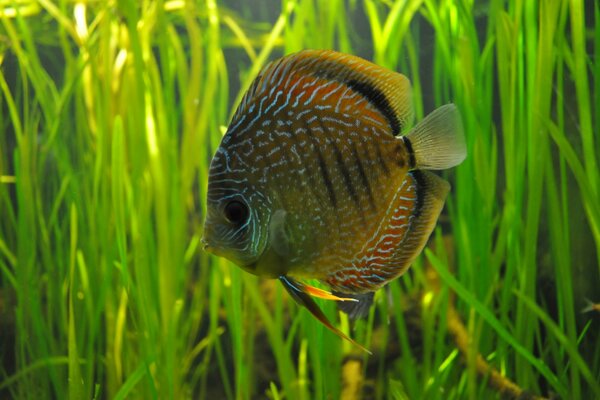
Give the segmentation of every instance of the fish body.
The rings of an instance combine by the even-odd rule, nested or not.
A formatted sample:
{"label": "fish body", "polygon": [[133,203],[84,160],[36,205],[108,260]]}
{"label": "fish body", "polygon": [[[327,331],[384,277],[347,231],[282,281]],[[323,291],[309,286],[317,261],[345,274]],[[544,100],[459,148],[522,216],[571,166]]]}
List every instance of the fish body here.
{"label": "fish body", "polygon": [[245,94],[211,163],[208,186],[207,212],[203,242],[207,250],[229,259],[247,271],[260,276],[279,278],[295,299],[311,309],[312,296],[330,298],[299,282],[303,279],[318,279],[342,295],[332,298],[348,300],[355,294],[371,293],[405,272],[424,246],[434,227],[449,189],[448,183],[427,170],[448,168],[460,163],[466,155],[459,115],[453,104],[440,107],[409,131],[413,116],[410,83],[407,78],[357,57],[332,51],[307,50],[276,60],[265,67]]}

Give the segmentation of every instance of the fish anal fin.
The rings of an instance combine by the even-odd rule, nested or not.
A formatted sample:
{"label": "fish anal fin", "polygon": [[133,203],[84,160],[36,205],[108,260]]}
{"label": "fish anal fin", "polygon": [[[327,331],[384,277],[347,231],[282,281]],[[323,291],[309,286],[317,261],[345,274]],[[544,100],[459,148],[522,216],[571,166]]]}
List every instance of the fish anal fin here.
{"label": "fish anal fin", "polygon": [[338,292],[334,291],[333,294],[341,297],[353,299],[355,301],[343,301],[337,303],[338,309],[347,314],[350,319],[358,319],[365,318],[368,314],[373,302],[375,292],[369,292],[357,294],[351,294]]}
{"label": "fish anal fin", "polygon": [[[339,269],[328,276],[325,282],[335,290],[344,293],[357,293],[374,292],[398,275],[396,272],[398,267],[394,260],[399,248],[406,239],[412,226],[413,221],[417,215],[420,204],[418,183],[412,172],[408,172],[402,183],[395,193],[386,215],[382,221],[380,226],[371,238],[353,258],[354,262],[346,268]],[[376,264],[370,260],[377,260]]]}
{"label": "fish anal fin", "polygon": [[296,302],[298,304],[304,307],[325,326],[339,337],[351,343],[355,346],[372,355],[372,353],[366,348],[349,337],[333,325],[326,317],[314,300],[309,294],[302,290],[303,284],[300,283],[292,278],[285,276],[280,276],[279,278],[284,287]]}
{"label": "fish anal fin", "polygon": [[415,259],[423,250],[436,224],[438,218],[443,208],[446,197],[450,189],[449,183],[432,172],[421,170],[415,170],[407,173],[405,181],[396,198],[395,210],[388,222],[385,233],[399,232],[394,241],[386,239],[374,246],[379,251],[389,249],[393,249],[384,267],[373,268],[364,275],[372,277],[384,278],[384,282],[377,280],[372,283],[378,283],[379,287],[405,273]]}
{"label": "fish anal fin", "polygon": [[[390,213],[375,236],[363,248],[353,259],[357,260],[347,268],[339,269],[328,276],[325,282],[335,290],[344,293],[358,293],[373,292],[404,273],[422,250],[435,226],[450,187],[445,180],[428,171],[415,170],[408,172],[391,205]],[[379,260],[374,264],[369,260]]]}

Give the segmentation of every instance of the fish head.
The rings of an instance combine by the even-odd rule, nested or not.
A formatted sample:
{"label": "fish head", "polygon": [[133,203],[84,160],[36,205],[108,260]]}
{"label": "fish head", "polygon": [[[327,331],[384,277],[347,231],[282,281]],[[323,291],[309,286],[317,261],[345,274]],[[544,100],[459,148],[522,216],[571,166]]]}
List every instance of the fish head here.
{"label": "fish head", "polygon": [[207,199],[207,210],[202,241],[205,251],[227,259],[242,268],[255,274],[256,265],[267,247],[268,235],[268,227],[270,216],[270,205],[264,189],[256,181],[249,170],[234,168],[230,165],[226,150],[220,148],[210,164]]}

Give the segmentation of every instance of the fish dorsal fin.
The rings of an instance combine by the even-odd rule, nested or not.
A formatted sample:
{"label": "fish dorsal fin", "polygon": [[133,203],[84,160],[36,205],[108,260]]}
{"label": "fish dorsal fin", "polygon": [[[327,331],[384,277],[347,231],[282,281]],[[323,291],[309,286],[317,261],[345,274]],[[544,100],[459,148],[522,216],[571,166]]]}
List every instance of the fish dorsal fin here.
{"label": "fish dorsal fin", "polygon": [[[357,113],[359,119],[364,116],[365,121],[381,120],[395,137],[413,120],[412,93],[410,82],[404,75],[381,67],[359,57],[329,50],[305,50],[287,56],[266,65],[254,81],[243,98],[232,122],[233,127],[236,121],[241,119],[246,112],[262,112],[272,104],[280,103],[288,105],[314,101],[335,106],[335,111],[342,112],[351,108]],[[267,104],[261,109],[255,103],[261,101]],[[364,109],[360,107],[361,101],[369,106]],[[376,119],[372,114],[378,115]]]}

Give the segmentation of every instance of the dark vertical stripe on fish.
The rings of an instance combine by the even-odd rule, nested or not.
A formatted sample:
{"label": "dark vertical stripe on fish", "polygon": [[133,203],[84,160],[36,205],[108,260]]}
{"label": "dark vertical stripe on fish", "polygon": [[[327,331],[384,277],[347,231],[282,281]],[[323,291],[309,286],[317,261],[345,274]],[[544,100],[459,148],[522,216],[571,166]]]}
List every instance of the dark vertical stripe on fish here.
{"label": "dark vertical stripe on fish", "polygon": [[333,80],[346,85],[356,92],[360,94],[364,97],[379,110],[389,123],[393,135],[396,136],[400,133],[403,127],[401,121],[397,116],[384,93],[367,80],[362,80],[352,79],[345,81],[346,76],[340,76],[338,67],[337,69],[334,63],[332,63],[332,68],[323,68],[314,72],[314,76],[317,77],[328,80]]}
{"label": "dark vertical stripe on fish", "polygon": [[387,177],[391,176],[390,175],[390,171],[386,163],[385,159],[381,150],[380,144],[379,142],[375,142],[376,156],[380,166]]}
{"label": "dark vertical stripe on fish", "polygon": [[342,174],[343,180],[347,190],[350,196],[356,205],[357,209],[361,210],[360,205],[359,199],[353,184],[350,174],[350,172],[344,162],[343,157],[337,145],[333,139],[331,143],[333,148],[337,164]]}
{"label": "dark vertical stripe on fish", "polygon": [[395,151],[396,163],[400,168],[404,168],[405,166],[405,160],[404,155],[406,150],[403,146],[402,142],[398,141],[397,146],[396,144]]}
{"label": "dark vertical stripe on fish", "polygon": [[[344,162],[343,156],[336,142],[335,138],[331,138],[328,142],[333,150],[337,165],[342,175],[345,186],[350,196],[354,202],[358,210],[360,210],[360,204],[358,196],[352,182],[350,172]],[[323,124],[319,118],[318,122],[324,134],[328,132],[328,130]]]}
{"label": "dark vertical stripe on fish", "polygon": [[322,153],[318,145],[315,142],[315,149],[317,156],[322,175],[328,194],[331,204],[335,207],[337,207],[337,201],[331,178],[330,178],[326,163]]}
{"label": "dark vertical stripe on fish", "polygon": [[415,217],[419,216],[422,210],[424,196],[427,189],[427,182],[425,177],[421,171],[417,170],[414,170],[408,173],[413,176],[416,184],[415,195],[416,200],[415,201],[415,205],[413,213]]}
{"label": "dark vertical stripe on fish", "polygon": [[414,151],[411,143],[408,137],[404,136],[402,138],[404,143],[406,147],[407,152],[409,156],[409,168],[412,169],[416,167],[416,163]]}
{"label": "dark vertical stripe on fish", "polygon": [[326,163],[317,140],[314,136],[310,126],[306,125],[306,133],[310,138],[316,154],[322,178],[326,188],[331,204],[335,207],[337,207],[337,201],[334,188],[332,183]]}
{"label": "dark vertical stripe on fish", "polygon": [[360,178],[362,183],[366,190],[369,203],[372,210],[376,208],[371,186],[366,174],[364,167],[362,163],[361,158],[358,153],[354,142],[352,142],[352,150],[354,158],[355,164],[357,165]]}
{"label": "dark vertical stripe on fish", "polygon": [[[304,175],[307,177],[309,182],[308,187],[317,199],[321,199],[322,195],[317,189],[314,172],[310,166],[306,159],[307,158],[302,156],[308,154],[305,152],[300,152],[300,149],[302,149],[302,142],[300,139],[298,134],[292,132],[291,137],[295,144],[299,155],[299,160],[302,167],[306,173],[300,175]],[[304,179],[299,183],[304,184]]]}
{"label": "dark vertical stripe on fish", "polygon": [[366,81],[351,80],[347,82],[348,86],[368,99],[384,116],[388,121],[394,136],[398,135],[402,128],[401,122],[397,117],[387,98],[385,97],[384,93],[370,83]]}

